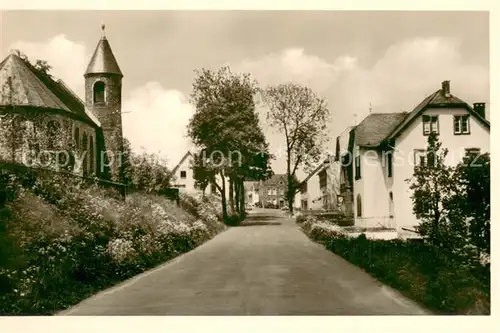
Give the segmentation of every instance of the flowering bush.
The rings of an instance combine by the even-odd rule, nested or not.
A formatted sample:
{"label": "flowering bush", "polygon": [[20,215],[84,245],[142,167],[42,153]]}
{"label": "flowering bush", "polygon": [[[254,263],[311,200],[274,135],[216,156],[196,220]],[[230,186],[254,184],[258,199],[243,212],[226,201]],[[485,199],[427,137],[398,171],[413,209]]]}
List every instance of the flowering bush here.
{"label": "flowering bush", "polygon": [[321,242],[327,240],[332,237],[343,237],[342,228],[337,225],[327,222],[319,220],[317,217],[311,215],[305,216],[300,214],[296,219],[296,221],[306,233],[313,239]]}
{"label": "flowering bush", "polygon": [[135,193],[123,200],[117,199],[111,191],[85,184],[73,179],[67,179],[56,175],[52,178],[40,177],[31,179],[8,177],[8,199],[0,220],[4,229],[0,238],[1,254],[8,253],[8,260],[4,260],[0,269],[0,314],[40,314],[51,313],[71,306],[99,290],[153,267],[181,253],[191,250],[225,228],[218,216],[218,207],[208,200],[184,195],[182,199],[188,209],[183,209],[164,197],[149,194]]}

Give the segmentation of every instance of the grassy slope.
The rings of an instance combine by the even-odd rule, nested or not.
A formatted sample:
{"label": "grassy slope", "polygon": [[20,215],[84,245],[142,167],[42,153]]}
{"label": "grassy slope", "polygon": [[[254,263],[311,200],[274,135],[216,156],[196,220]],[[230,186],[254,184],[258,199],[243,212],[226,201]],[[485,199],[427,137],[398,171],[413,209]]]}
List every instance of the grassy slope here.
{"label": "grassy slope", "polygon": [[219,208],[213,198],[203,203],[198,199],[186,196],[181,197],[181,207],[161,196],[134,193],[124,201],[114,198],[109,191],[95,187],[83,188],[75,183],[66,183],[56,179],[40,179],[28,186],[21,186],[21,181],[11,182],[9,190],[12,198],[2,210],[1,223],[0,246],[5,257],[0,268],[0,314],[50,314],[68,307],[96,292],[140,273],[193,248],[209,239],[225,228],[218,218]]}

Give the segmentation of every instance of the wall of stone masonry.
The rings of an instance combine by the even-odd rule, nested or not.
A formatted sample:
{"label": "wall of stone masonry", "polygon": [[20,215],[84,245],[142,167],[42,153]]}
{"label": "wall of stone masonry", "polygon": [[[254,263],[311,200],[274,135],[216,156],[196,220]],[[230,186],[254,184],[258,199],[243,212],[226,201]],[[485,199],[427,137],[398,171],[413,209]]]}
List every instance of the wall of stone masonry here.
{"label": "wall of stone masonry", "polygon": [[[122,164],[120,160],[123,149],[123,137],[121,112],[122,90],[121,77],[117,75],[107,74],[92,74],[86,77],[85,84],[85,103],[87,107],[97,118],[100,121],[102,130],[102,140],[98,140],[101,144],[98,148],[100,157],[100,152],[107,153],[109,157],[104,156],[104,160],[99,162],[99,164],[107,167],[103,168],[103,175],[112,181],[120,182],[122,178]],[[94,84],[101,80],[105,85],[105,103],[94,104]]]}
{"label": "wall of stone masonry", "polygon": [[97,165],[98,156],[97,151],[96,128],[85,122],[66,115],[61,111],[56,111],[33,108],[13,107],[0,109],[0,161],[16,163],[35,168],[41,167],[53,170],[69,171],[82,176],[89,176],[96,175],[98,170]]}

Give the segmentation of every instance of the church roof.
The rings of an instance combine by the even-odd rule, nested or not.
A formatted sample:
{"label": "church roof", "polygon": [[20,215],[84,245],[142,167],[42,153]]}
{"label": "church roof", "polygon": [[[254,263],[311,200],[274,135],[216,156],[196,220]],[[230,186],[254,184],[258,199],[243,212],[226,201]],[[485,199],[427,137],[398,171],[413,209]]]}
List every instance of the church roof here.
{"label": "church roof", "polygon": [[77,115],[87,121],[93,123],[99,127],[100,125],[96,118],[89,115],[89,111],[86,111],[84,103],[70,88],[66,86],[62,80],[56,80],[49,75],[36,70],[29,62],[24,60],[17,53],[12,53],[3,60],[0,64],[0,105],[11,106],[24,106],[55,109],[75,115]]}
{"label": "church roof", "polygon": [[32,69],[28,67],[27,63],[17,55],[12,53],[0,63],[0,105],[30,106],[60,109],[71,113],[71,111],[39,78]]}
{"label": "church roof", "polygon": [[98,73],[115,74],[122,76],[123,75],[114,56],[109,43],[104,35],[99,42],[90,61],[85,74],[86,75]]}

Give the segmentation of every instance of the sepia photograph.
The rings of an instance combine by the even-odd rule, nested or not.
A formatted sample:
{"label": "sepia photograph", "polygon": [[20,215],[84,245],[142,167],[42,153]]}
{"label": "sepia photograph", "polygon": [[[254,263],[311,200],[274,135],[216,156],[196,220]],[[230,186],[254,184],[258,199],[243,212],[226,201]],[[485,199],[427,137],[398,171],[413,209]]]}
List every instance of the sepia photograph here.
{"label": "sepia photograph", "polygon": [[441,316],[458,315],[491,316],[490,249],[490,113],[490,15],[489,11],[287,10],[2,10],[0,19],[0,316]]}

